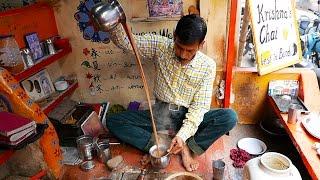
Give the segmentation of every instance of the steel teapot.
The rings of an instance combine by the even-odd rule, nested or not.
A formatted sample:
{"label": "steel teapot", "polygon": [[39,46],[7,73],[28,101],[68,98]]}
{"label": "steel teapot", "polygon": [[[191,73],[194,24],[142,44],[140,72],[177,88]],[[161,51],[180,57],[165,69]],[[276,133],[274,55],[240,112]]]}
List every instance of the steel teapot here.
{"label": "steel teapot", "polygon": [[94,20],[96,26],[102,31],[109,31],[116,27],[119,23],[125,23],[126,21],[126,17],[124,12],[121,6],[117,0],[109,0],[108,2],[104,3],[101,2],[96,4],[91,10],[92,15],[92,19]]}

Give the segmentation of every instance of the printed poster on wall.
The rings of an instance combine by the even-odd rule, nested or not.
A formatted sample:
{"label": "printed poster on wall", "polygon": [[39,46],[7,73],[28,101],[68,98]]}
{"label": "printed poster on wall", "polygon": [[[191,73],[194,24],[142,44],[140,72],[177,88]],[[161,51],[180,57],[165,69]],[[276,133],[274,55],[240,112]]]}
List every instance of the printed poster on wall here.
{"label": "printed poster on wall", "polygon": [[253,35],[255,47],[259,75],[263,75],[289,66],[300,62],[302,57],[301,52],[299,36],[295,11],[295,0],[272,0],[268,1],[264,0],[249,0],[249,10],[251,17],[251,24],[253,31]]}

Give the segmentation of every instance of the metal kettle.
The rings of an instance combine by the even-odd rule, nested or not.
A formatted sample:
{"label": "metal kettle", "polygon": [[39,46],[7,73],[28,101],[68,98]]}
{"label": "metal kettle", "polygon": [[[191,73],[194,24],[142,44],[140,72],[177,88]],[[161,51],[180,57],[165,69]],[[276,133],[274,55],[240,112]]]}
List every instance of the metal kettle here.
{"label": "metal kettle", "polygon": [[91,9],[92,17],[94,21],[96,26],[102,31],[109,31],[116,27],[119,23],[125,23],[126,21],[126,17],[124,12],[121,6],[117,0],[110,0],[106,3],[101,3],[103,2],[98,3]]}

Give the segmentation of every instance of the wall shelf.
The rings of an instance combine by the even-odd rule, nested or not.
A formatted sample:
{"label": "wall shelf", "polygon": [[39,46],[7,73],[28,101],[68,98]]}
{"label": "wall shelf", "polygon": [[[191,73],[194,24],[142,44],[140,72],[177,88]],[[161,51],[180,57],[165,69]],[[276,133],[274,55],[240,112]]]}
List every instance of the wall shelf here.
{"label": "wall shelf", "polygon": [[181,17],[134,17],[136,18],[131,18],[130,21],[133,22],[151,22],[166,21],[179,21]]}
{"label": "wall shelf", "polygon": [[69,96],[76,90],[78,86],[78,82],[75,82],[70,85],[69,86],[67,90],[66,88],[66,90],[62,92],[50,102],[46,105],[42,107],[43,112],[47,115],[62,102],[65,97]]}
{"label": "wall shelf", "polygon": [[60,59],[68,54],[72,51],[70,44],[68,44],[65,48],[58,50],[56,54],[43,57],[42,59],[36,60],[39,62],[37,63],[31,67],[17,74],[15,74],[13,75],[17,81],[20,81],[29,77],[34,74],[38,72],[45,67],[56,61],[60,60]]}

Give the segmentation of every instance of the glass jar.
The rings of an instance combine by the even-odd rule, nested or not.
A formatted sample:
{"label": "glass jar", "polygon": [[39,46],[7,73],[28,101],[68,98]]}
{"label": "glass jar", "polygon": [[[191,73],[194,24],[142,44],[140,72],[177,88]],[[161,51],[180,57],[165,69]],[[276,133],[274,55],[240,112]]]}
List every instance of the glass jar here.
{"label": "glass jar", "polygon": [[13,35],[9,35],[1,36],[0,34],[0,66],[5,68],[10,72],[14,74],[21,72],[24,68],[24,65],[22,57],[20,53],[20,50],[18,45]]}

